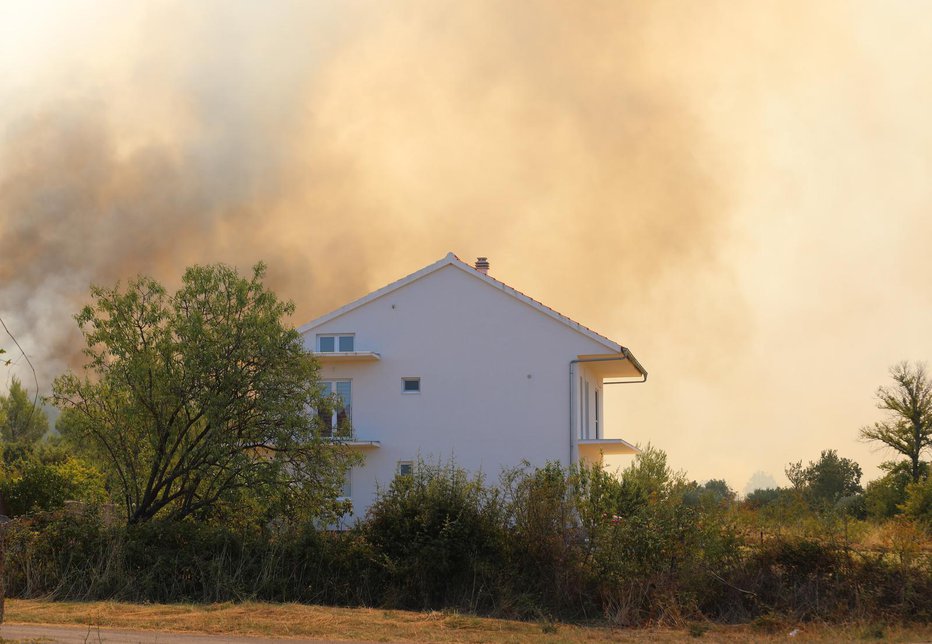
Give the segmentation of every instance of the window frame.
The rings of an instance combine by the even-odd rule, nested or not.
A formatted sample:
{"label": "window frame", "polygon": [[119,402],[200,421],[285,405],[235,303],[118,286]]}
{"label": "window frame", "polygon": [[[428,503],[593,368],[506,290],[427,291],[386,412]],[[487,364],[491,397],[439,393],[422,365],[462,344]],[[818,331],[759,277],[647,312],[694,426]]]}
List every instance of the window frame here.
{"label": "window frame", "polygon": [[[355,333],[322,333],[316,335],[315,348],[315,353],[351,353],[355,352]],[[322,349],[321,342],[324,339],[333,339],[334,347],[333,351],[326,351]],[[353,347],[348,350],[341,349],[342,340],[347,339],[348,337]]]}
{"label": "window frame", "polygon": [[337,383],[348,383],[349,405],[344,405],[342,409],[335,408],[331,413],[330,432],[329,437],[333,437],[340,424],[340,414],[345,412],[345,417],[352,425],[353,409],[354,404],[353,397],[352,378],[326,378],[319,381],[322,386],[326,386],[327,390],[324,394],[325,396],[338,395]]}
{"label": "window frame", "polygon": [[[396,476],[413,476],[414,474],[415,464],[413,460],[399,460],[396,464]],[[403,472],[404,467],[410,471],[406,472]]]}
{"label": "window frame", "polygon": [[346,470],[344,475],[344,479],[338,499],[343,499],[350,500],[352,499],[353,475],[352,477],[353,468],[351,467]]}
{"label": "window frame", "polygon": [[[419,377],[409,376],[411,377],[402,377],[401,392],[404,395],[418,395],[422,393],[421,384],[421,378]],[[407,383],[417,383],[417,389],[407,389]]]}

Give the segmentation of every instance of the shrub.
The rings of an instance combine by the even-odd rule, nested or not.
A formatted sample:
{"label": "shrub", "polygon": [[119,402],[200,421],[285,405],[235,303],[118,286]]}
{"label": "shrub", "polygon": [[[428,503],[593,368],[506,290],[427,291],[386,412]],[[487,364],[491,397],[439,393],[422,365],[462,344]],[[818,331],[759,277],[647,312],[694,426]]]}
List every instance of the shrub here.
{"label": "shrub", "polygon": [[906,498],[902,505],[903,513],[923,526],[928,530],[932,531],[932,476],[929,476],[914,483],[910,483],[906,488]]}
{"label": "shrub", "polygon": [[0,494],[10,515],[14,517],[34,512],[62,508],[67,501],[78,501],[96,504],[103,502],[106,497],[104,478],[98,469],[58,448],[46,445],[35,447],[23,444],[9,445],[3,447],[3,468],[0,474]]}
{"label": "shrub", "polygon": [[473,476],[453,465],[436,465],[420,462],[411,475],[398,475],[370,508],[362,532],[387,580],[388,588],[386,600],[389,605],[416,608],[465,607],[471,610],[492,606],[502,553],[504,534],[502,505],[498,491],[485,486],[481,475]]}

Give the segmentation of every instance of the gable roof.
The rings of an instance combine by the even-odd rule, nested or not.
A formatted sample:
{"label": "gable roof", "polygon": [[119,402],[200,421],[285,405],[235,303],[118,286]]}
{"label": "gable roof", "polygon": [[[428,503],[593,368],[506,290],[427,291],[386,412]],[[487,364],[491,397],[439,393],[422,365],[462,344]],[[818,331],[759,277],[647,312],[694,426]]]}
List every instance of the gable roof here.
{"label": "gable roof", "polygon": [[461,260],[450,251],[445,257],[419,270],[305,324],[297,329],[303,336],[306,332],[416,281],[447,266],[452,266],[477,279],[511,296],[547,316],[560,322],[571,329],[586,336],[615,353],[620,353],[631,360],[638,370],[646,376],[646,372],[625,347],[562,314],[506,284],[478,270]]}

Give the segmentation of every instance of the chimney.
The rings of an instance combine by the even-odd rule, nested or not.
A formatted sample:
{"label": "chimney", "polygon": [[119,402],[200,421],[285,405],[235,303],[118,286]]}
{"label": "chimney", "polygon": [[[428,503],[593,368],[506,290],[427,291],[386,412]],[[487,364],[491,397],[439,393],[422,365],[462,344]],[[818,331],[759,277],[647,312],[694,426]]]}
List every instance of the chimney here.
{"label": "chimney", "polygon": [[475,269],[481,273],[487,275],[489,270],[490,265],[488,261],[487,257],[478,257],[475,263]]}

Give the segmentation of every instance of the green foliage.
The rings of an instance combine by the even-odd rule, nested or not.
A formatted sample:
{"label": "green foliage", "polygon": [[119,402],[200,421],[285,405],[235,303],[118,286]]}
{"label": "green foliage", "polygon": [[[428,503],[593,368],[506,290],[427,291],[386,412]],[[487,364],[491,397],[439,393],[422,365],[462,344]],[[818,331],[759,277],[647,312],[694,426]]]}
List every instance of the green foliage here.
{"label": "green foliage", "polygon": [[923,453],[932,445],[932,382],[927,373],[925,364],[902,362],[890,368],[890,375],[894,382],[892,386],[880,386],[876,393],[878,408],[886,413],[886,419],[860,429],[860,435],[863,440],[876,441],[906,457],[909,463],[912,480],[917,482],[922,476],[921,466]]}
{"label": "green foliage", "polygon": [[648,444],[635,458],[634,461],[621,473],[620,506],[616,512],[620,515],[625,516],[634,513],[649,503],[664,500],[676,489],[681,488],[686,482],[683,474],[672,470],[667,464],[666,453]]}
{"label": "green foliage", "polygon": [[692,507],[704,507],[708,508],[721,507],[727,507],[735,501],[737,494],[723,479],[712,479],[701,485],[695,482],[690,482],[682,487],[683,502]]}
{"label": "green foliage", "polygon": [[912,521],[900,518],[886,525],[883,550],[862,550],[820,534],[773,534],[745,539],[735,525],[738,504],[690,502],[690,492],[701,487],[661,477],[644,504],[632,509],[622,491],[624,482],[597,466],[583,465],[568,468],[552,463],[540,468],[522,467],[506,473],[499,491],[451,466],[420,465],[412,476],[398,477],[381,495],[371,515],[358,528],[340,534],[314,530],[311,526],[265,524],[232,528],[224,524],[189,520],[116,525],[91,508],[34,514],[7,524],[7,588],[12,596],[78,600],[104,598],[158,602],[266,600],[345,605],[431,607],[537,619],[546,633],[557,620],[605,618],[613,624],[689,624],[711,620],[753,622],[763,631],[800,620],[932,620],[932,578],[921,532]]}
{"label": "green foliage", "polygon": [[[574,489],[568,472],[558,463],[548,463],[544,467],[532,469],[527,465],[502,473],[502,484],[507,504],[508,523],[510,530],[508,559],[514,572],[513,612],[520,617],[547,617],[559,606],[572,606],[579,612],[595,609],[595,600],[588,588],[584,568],[586,550],[579,547],[585,537],[580,521],[594,532],[600,526],[610,522],[617,503],[617,480],[612,491],[602,489],[602,479],[586,474],[598,474],[593,470],[582,473],[589,480]],[[584,503],[577,503],[583,495],[587,495]]]}
{"label": "green foliage", "polygon": [[3,468],[0,472],[0,492],[10,516],[18,516],[39,511],[60,508],[68,501],[77,501],[94,504],[102,503],[106,498],[103,475],[99,470],[61,449],[50,446],[35,447],[23,444],[8,444],[3,447]]}
{"label": "green foliage", "polygon": [[85,375],[63,374],[53,385],[53,402],[63,411],[61,427],[67,440],[100,460],[131,524],[160,518],[227,518],[256,505],[250,502],[258,493],[269,504],[294,519],[341,514],[346,508],[336,502],[345,470],[356,458],[346,449],[322,439],[323,422],[308,409],[323,410],[333,403],[319,388],[317,363],[304,351],[300,335],[281,321],[294,310],[263,287],[264,266],[259,264],[249,280],[225,265],[188,268],[177,293],[171,294],[149,277],[140,277],[123,290],[92,287],[93,302],[76,317],[86,342]]}
{"label": "green foliage", "polygon": [[745,496],[745,504],[752,509],[758,509],[778,503],[793,491],[778,487],[776,488],[768,488],[755,490]]}
{"label": "green foliage", "polygon": [[504,514],[500,496],[496,490],[486,487],[481,476],[473,477],[453,464],[437,465],[419,462],[412,475],[397,476],[370,508],[362,533],[379,557],[378,561],[390,586],[390,604],[418,608],[461,606],[474,610],[478,607],[491,605],[490,589],[497,574],[504,538]]}
{"label": "green foliage", "polygon": [[811,462],[804,467],[801,461],[787,466],[786,473],[794,487],[812,507],[823,510],[835,508],[841,500],[861,493],[860,479],[862,474],[860,466],[854,460],[838,457],[836,450],[823,450],[818,462]]}
{"label": "green foliage", "polygon": [[44,411],[39,406],[35,405],[18,379],[13,376],[7,396],[0,395],[0,436],[4,441],[13,442],[35,443],[48,431],[48,419]]}
{"label": "green foliage", "polygon": [[906,489],[912,480],[909,464],[903,461],[898,462],[884,462],[880,468],[886,472],[884,476],[868,483],[864,493],[867,515],[875,519],[884,519],[893,517],[900,512],[900,507],[906,499]]}
{"label": "green foliage", "polygon": [[917,482],[910,483],[906,489],[906,498],[902,505],[902,509],[904,514],[929,530],[932,530],[932,477],[927,477]]}

